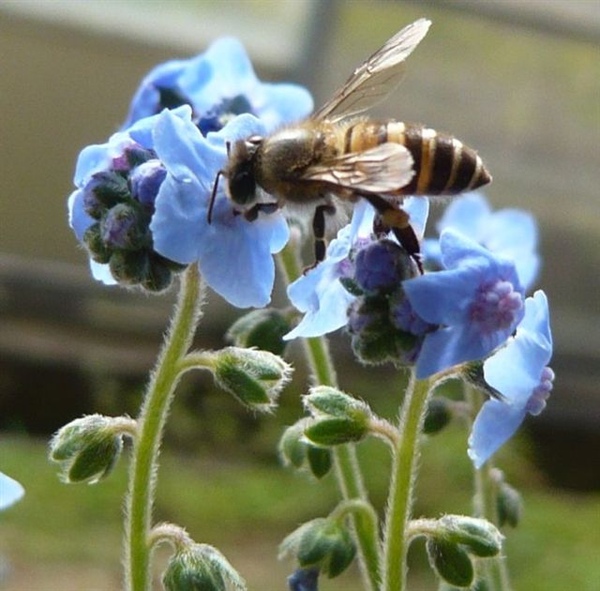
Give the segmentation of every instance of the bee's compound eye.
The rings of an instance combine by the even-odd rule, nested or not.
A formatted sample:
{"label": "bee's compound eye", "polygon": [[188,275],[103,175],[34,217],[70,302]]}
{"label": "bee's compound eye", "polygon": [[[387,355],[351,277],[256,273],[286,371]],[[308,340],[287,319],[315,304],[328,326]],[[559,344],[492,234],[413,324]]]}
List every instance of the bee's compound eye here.
{"label": "bee's compound eye", "polygon": [[250,166],[243,166],[234,171],[229,180],[229,189],[232,201],[240,205],[246,205],[252,202],[255,198],[256,186],[256,182],[251,170]]}

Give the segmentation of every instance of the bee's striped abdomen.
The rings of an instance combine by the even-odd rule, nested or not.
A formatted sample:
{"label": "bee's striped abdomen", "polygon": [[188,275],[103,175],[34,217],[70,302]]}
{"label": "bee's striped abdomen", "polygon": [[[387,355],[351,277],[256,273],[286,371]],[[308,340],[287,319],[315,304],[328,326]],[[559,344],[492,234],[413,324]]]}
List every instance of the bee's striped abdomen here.
{"label": "bee's striped abdomen", "polygon": [[410,183],[396,193],[406,195],[452,195],[475,189],[490,182],[492,178],[477,153],[457,139],[453,137],[422,126],[395,121],[373,121],[365,120],[352,124],[345,130],[344,153],[364,151],[386,142],[394,142],[405,146],[413,154],[415,174]]}

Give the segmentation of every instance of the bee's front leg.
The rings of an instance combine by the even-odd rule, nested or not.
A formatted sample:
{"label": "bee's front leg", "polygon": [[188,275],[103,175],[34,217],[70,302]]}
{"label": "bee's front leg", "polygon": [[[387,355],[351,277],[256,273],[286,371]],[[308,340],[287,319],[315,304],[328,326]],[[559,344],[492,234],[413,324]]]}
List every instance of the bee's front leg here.
{"label": "bee's front leg", "polygon": [[272,203],[258,203],[243,212],[244,218],[250,222],[255,221],[260,213],[271,214],[279,209],[279,204],[274,202]]}

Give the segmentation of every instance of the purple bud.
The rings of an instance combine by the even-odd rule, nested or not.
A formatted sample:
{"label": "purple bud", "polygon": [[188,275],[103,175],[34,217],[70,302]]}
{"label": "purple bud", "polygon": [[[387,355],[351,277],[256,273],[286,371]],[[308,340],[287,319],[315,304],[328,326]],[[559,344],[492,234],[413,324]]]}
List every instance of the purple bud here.
{"label": "purple bud", "polygon": [[153,207],[157,195],[160,187],[167,174],[166,167],[157,159],[152,159],[136,167],[132,172],[130,176],[130,180],[132,196],[145,206]]}

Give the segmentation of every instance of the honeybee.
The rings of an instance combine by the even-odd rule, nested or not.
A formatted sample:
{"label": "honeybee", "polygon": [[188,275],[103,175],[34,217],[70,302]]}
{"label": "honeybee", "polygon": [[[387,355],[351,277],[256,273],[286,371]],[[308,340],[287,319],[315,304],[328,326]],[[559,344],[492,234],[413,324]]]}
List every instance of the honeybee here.
{"label": "honeybee", "polygon": [[396,34],[354,71],[332,98],[303,122],[283,128],[266,137],[255,136],[228,144],[228,164],[217,174],[209,208],[209,223],[220,175],[227,179],[226,192],[237,210],[249,220],[254,220],[260,212],[271,213],[284,206],[300,210],[310,203],[314,211],[312,224],[315,241],[315,265],[325,258],[325,215],[335,213],[338,201],[355,202],[361,198],[368,201],[378,213],[378,228],[392,231],[422,271],[419,252],[419,241],[401,204],[404,195],[454,195],[490,183],[491,177],[477,153],[455,138],[422,126],[393,120],[376,120],[357,116],[387,96],[400,83],[406,59],[425,36],[431,24],[428,19],[419,19]]}

